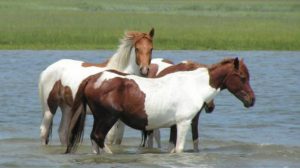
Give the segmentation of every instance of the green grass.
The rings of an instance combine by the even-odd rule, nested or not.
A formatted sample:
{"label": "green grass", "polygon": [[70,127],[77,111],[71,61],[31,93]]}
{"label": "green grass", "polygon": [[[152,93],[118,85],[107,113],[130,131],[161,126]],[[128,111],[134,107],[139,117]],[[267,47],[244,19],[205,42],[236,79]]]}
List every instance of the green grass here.
{"label": "green grass", "polygon": [[193,49],[242,50],[300,50],[300,1],[296,0],[215,0],[207,0],[203,1],[197,0],[130,0],[128,1],[118,0],[8,0],[0,0],[0,49],[115,49],[118,44],[118,39],[122,37],[124,31],[128,30],[149,31],[152,26],[156,29],[155,40],[155,49]]}

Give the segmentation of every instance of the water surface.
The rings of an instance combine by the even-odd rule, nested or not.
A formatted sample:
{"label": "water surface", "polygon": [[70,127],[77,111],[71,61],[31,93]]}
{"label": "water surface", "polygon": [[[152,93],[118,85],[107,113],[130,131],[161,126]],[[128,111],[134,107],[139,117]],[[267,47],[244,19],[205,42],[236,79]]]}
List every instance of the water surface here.
{"label": "water surface", "polygon": [[192,152],[191,136],[189,133],[184,154],[167,154],[168,129],[162,129],[163,149],[146,149],[138,147],[140,143],[140,133],[130,128],[126,128],[124,143],[120,146],[112,146],[113,155],[105,154],[100,156],[91,154],[89,136],[92,120],[90,116],[87,118],[89,123],[86,128],[84,141],[76,154],[72,155],[63,155],[65,148],[59,145],[57,130],[61,113],[57,112],[54,123],[54,130],[52,140],[49,146],[41,146],[39,139],[39,127],[42,115],[38,95],[37,85],[40,72],[50,64],[63,58],[67,58],[92,62],[102,62],[112,55],[114,51],[5,51],[1,50],[0,55],[0,80],[1,84],[0,99],[0,167],[300,167],[300,93],[299,89],[300,83],[300,52],[249,51],[245,52],[211,51],[154,51],[154,57],[161,57],[168,58],[176,62],[183,60],[191,60],[209,64],[218,62],[227,57],[242,57],[248,66],[251,76],[251,84],[257,96],[256,104],[253,108],[245,109],[240,101],[226,91],[222,92],[215,100],[216,107],[214,112],[210,114],[201,114],[199,126],[200,130],[200,153]]}

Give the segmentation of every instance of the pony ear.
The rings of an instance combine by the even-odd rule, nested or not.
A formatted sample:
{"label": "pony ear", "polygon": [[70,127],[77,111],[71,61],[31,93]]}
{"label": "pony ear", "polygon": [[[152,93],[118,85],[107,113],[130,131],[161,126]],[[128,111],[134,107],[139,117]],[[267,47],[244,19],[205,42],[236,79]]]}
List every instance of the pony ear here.
{"label": "pony ear", "polygon": [[154,32],[155,32],[154,28],[152,28],[149,33],[149,34],[151,37],[152,39],[154,36]]}
{"label": "pony ear", "polygon": [[235,69],[239,69],[239,60],[237,56],[234,60],[234,67]]}

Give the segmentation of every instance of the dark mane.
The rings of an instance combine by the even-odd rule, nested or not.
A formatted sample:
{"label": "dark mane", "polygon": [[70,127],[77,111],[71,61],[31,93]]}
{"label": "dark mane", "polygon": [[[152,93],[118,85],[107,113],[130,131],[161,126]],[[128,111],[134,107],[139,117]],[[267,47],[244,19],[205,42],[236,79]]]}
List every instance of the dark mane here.
{"label": "dark mane", "polygon": [[159,73],[156,77],[157,78],[164,76],[171,73],[182,71],[190,71],[194,70],[198,68],[205,67],[206,67],[208,66],[204,64],[200,64],[192,61],[187,61],[174,65],[171,66],[166,68]]}
{"label": "dark mane", "polygon": [[210,65],[209,68],[210,69],[212,70],[215,69],[215,68],[220,66],[223,65],[230,63],[233,63],[234,62],[234,58],[227,58],[223,59],[221,62],[214,64]]}

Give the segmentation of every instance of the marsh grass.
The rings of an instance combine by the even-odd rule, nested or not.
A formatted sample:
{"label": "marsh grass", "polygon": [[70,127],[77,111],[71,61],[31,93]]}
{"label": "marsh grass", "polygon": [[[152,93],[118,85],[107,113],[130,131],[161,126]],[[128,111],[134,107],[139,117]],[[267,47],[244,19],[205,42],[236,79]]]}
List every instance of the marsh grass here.
{"label": "marsh grass", "polygon": [[255,1],[251,0],[231,0],[227,1],[217,0],[208,1],[184,0],[154,0],[150,1],[142,0],[131,0],[127,1],[117,0],[91,0],[87,1],[77,0],[29,0],[25,1],[21,0],[0,0],[0,49],[112,49],[116,48],[119,39],[125,30],[131,30],[148,31],[152,27],[156,28],[155,41],[155,49],[210,49],[233,50],[300,50],[300,2],[296,0],[279,1],[277,0]]}

